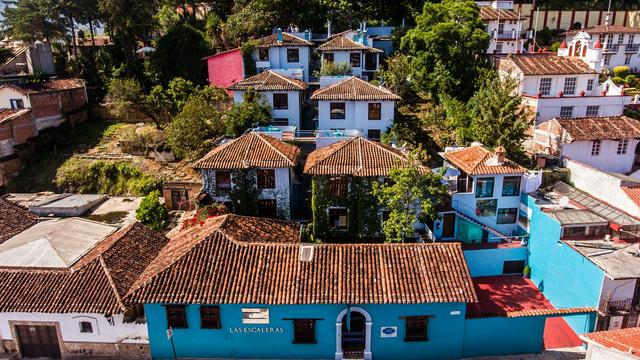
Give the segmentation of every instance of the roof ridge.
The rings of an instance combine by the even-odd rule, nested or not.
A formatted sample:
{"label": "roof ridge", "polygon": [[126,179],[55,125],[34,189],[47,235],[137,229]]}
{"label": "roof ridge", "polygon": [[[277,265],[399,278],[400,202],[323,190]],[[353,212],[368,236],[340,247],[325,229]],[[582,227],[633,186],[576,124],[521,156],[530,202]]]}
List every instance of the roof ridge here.
{"label": "roof ridge", "polygon": [[118,291],[117,287],[111,275],[110,271],[101,253],[98,257],[98,260],[101,267],[107,278],[107,280],[114,293],[116,300],[118,304],[124,312],[126,310],[126,306],[123,301],[121,296]]}
{"label": "roof ridge", "polygon": [[[270,147],[284,158],[289,163],[293,166],[297,165],[289,159],[286,155],[270,143],[265,137],[269,135],[258,133],[260,139]],[[273,138],[276,140],[279,140],[275,138]]]}

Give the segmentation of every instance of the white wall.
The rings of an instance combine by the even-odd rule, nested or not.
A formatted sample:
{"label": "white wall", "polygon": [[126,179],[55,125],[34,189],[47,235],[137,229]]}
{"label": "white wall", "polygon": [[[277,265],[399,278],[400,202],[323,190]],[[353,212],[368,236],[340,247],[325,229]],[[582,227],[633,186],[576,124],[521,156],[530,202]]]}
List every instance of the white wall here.
{"label": "white wall", "polygon": [[[21,321],[54,322],[59,322],[62,339],[66,342],[93,342],[116,343],[120,342],[131,343],[148,343],[147,323],[138,324],[122,322],[123,314],[118,314],[113,316],[113,326],[103,314],[81,313],[66,313],[62,314],[52,313],[0,313],[0,338],[9,340],[13,339],[10,329],[9,321]],[[92,323],[93,333],[81,333],[79,321],[88,321]]]}
{"label": "white wall", "polygon": [[[395,101],[345,101],[345,119],[336,120],[330,119],[330,103],[335,102],[343,102],[341,101],[323,101],[318,101],[318,109],[319,121],[318,130],[343,129],[355,129],[359,130],[366,136],[368,130],[373,129],[377,129],[381,130],[381,134],[386,132],[389,127],[393,125]],[[368,103],[381,103],[381,120],[368,120]]]}
{"label": "white wall", "polygon": [[5,88],[0,88],[0,108],[11,108],[10,99],[22,99],[24,104],[25,109],[31,107],[28,97],[18,92],[13,89],[8,87],[3,87]]}
{"label": "white wall", "polygon": [[[309,78],[310,67],[309,63],[310,59],[310,48],[306,46],[295,47],[283,46],[274,46],[269,48],[269,68],[272,69],[288,70],[295,69],[303,69],[303,81],[307,82]],[[299,49],[299,62],[290,62],[287,61],[287,49],[295,49],[293,48]],[[258,51],[257,48],[254,54],[254,58],[258,63]]]}
{"label": "white wall", "polygon": [[[272,118],[284,118],[288,119],[288,126],[300,126],[300,118],[301,106],[300,91],[260,91],[260,94],[263,94],[271,107],[272,111]],[[287,93],[288,97],[288,109],[273,109],[273,93]],[[245,91],[234,91],[234,103],[239,103],[243,102]]]}
{"label": "white wall", "polygon": [[[520,85],[520,94],[523,95],[537,96],[542,78],[551,78],[551,89],[548,95],[544,95],[541,97],[557,97],[559,92],[564,90],[565,78],[577,78],[575,94],[571,95],[565,93],[564,96],[578,96],[583,89],[586,96],[595,95],[599,95],[600,91],[598,84],[598,74],[571,74],[569,75],[550,75],[546,76],[538,75],[530,75],[524,76],[523,80]],[[587,91],[588,80],[593,80],[593,90]]]}
{"label": "white wall", "polygon": [[600,154],[596,156],[591,155],[592,141],[577,141],[563,145],[562,155],[594,167],[602,171],[610,172],[627,173],[631,171],[635,157],[635,150],[637,145],[640,141],[636,139],[629,139],[626,154],[617,154],[618,141],[608,140],[601,141],[600,150]]}
{"label": "white wall", "polygon": [[[334,54],[334,63],[338,64],[343,63],[350,64],[350,54],[353,53],[359,52],[361,57],[360,67],[350,67],[352,75],[360,77],[363,72],[372,71],[377,71],[379,66],[379,55],[377,58],[377,65],[375,70],[365,70],[366,52],[364,51],[327,51]],[[324,62],[324,54],[323,52],[322,60]]]}
{"label": "white wall", "polygon": [[[504,23],[504,30],[502,36],[497,33],[499,24],[498,20],[484,21],[484,23],[491,39],[486,53],[493,54],[498,43],[502,44],[502,52],[496,52],[496,54],[504,54],[515,53],[523,50],[523,46],[526,39],[521,38],[522,31],[526,28],[523,28],[522,21],[501,20],[500,23]],[[511,39],[511,37],[515,37],[515,39]],[[503,40],[497,40],[499,39],[505,39]]]}
{"label": "white wall", "polygon": [[559,97],[538,98],[527,96],[523,96],[523,105],[530,107],[537,115],[535,123],[541,123],[560,116],[561,107],[566,106],[573,106],[573,117],[584,117],[588,106],[600,106],[598,116],[617,116],[623,114],[625,104],[629,104],[632,99],[630,96],[611,96]]}

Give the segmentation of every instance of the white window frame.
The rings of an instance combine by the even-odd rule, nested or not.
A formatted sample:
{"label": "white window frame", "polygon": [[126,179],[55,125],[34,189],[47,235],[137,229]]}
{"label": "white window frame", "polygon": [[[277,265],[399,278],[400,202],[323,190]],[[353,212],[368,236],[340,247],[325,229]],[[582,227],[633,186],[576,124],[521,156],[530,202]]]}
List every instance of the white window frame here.
{"label": "white window frame", "polygon": [[625,65],[630,65],[632,57],[635,54],[625,54],[624,66]]}
{"label": "white window frame", "polygon": [[559,117],[564,118],[569,118],[573,117],[573,113],[574,107],[572,106],[561,106],[560,109],[560,113]]}
{"label": "white window frame", "polygon": [[594,140],[593,142],[592,140],[591,152],[591,156],[598,156],[600,155],[601,141],[599,140]]}
{"label": "white window frame", "polygon": [[587,84],[586,92],[587,91],[592,91],[594,87],[594,79],[588,79]]}
{"label": "white window frame", "polygon": [[618,154],[616,155],[624,155],[627,153],[628,149],[628,139],[623,139],[618,141],[617,149],[616,153]]}
{"label": "white window frame", "polygon": [[566,79],[565,77],[563,91],[565,95],[574,95],[576,91],[577,79],[577,77],[567,77]]}
{"label": "white window frame", "polygon": [[589,105],[591,106],[587,106],[585,115],[589,117],[595,117],[599,115],[600,106],[598,105]]}
{"label": "white window frame", "polygon": [[551,91],[552,78],[541,78],[540,80],[538,92],[542,95],[549,95]]}

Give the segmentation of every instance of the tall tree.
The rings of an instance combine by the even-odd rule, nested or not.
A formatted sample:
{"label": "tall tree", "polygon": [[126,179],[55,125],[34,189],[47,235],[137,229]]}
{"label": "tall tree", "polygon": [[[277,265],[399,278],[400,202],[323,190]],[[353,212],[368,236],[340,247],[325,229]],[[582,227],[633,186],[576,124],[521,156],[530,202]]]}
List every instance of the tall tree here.
{"label": "tall tree", "polygon": [[202,84],[205,82],[203,58],[211,53],[211,49],[202,32],[187,24],[179,23],[171,28],[157,43],[157,49],[152,56],[152,61],[159,74],[162,83],[167,83],[176,77],[181,77],[196,84]]}
{"label": "tall tree", "polygon": [[485,68],[489,66],[486,60],[485,53],[489,43],[489,36],[479,16],[479,8],[473,1],[461,0],[444,0],[440,3],[425,2],[422,13],[416,19],[416,26],[408,31],[406,35],[401,39],[401,50],[411,57],[412,78],[415,82],[417,90],[430,92],[435,100],[442,93],[465,101],[470,98],[474,91],[474,80],[478,74],[480,68]]}
{"label": "tall tree", "polygon": [[65,33],[65,28],[64,23],[58,12],[59,8],[57,2],[53,0],[16,0],[14,1],[3,1],[5,7],[2,13],[2,32],[15,40],[33,41],[38,40],[51,40],[63,38]]}

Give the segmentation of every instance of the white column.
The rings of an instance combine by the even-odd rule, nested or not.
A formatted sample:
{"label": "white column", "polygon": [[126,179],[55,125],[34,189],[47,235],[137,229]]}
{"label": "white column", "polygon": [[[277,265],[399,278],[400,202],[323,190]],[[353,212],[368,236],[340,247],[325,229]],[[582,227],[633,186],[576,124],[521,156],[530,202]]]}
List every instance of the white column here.
{"label": "white column", "polygon": [[336,347],[335,360],[342,360],[343,358],[343,354],[341,344],[342,338],[341,340],[342,330],[342,323],[340,322],[336,322]]}
{"label": "white column", "polygon": [[368,321],[364,324],[366,325],[365,336],[365,340],[364,359],[366,360],[370,360],[372,359],[371,346],[372,326],[372,322]]}

